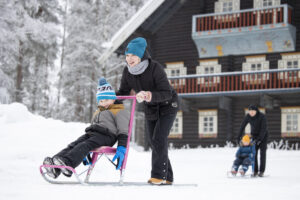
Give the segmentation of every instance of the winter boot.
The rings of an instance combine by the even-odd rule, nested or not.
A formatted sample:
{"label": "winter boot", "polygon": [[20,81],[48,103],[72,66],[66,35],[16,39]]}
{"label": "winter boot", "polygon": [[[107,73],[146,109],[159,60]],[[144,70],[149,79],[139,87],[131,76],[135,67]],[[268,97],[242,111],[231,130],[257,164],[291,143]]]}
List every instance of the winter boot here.
{"label": "winter boot", "polygon": [[253,177],[257,177],[258,173],[259,172],[254,172]]}
{"label": "winter boot", "polygon": [[172,182],[171,181],[167,181],[162,179],[154,178],[150,178],[148,181],[149,184],[156,185],[172,185]]}
{"label": "winter boot", "polygon": [[261,177],[265,176],[264,175],[264,172],[259,172],[258,176]]}
{"label": "winter boot", "polygon": [[231,172],[231,173],[234,177],[235,175],[236,177],[237,171],[235,167],[232,167]]}
{"label": "winter boot", "polygon": [[[61,171],[59,168],[55,168],[45,167],[47,175],[55,179],[56,178],[60,175]],[[53,159],[49,157],[46,157],[43,162],[43,165],[54,165]]]}
{"label": "winter boot", "polygon": [[[69,166],[65,164],[67,163],[60,157],[55,156],[53,159],[53,161],[55,165],[64,166]],[[71,171],[66,168],[60,168],[62,172],[65,176],[70,177],[72,176],[72,171]]]}
{"label": "winter boot", "polygon": [[245,176],[245,172],[242,168],[239,172],[241,175],[241,176]]}

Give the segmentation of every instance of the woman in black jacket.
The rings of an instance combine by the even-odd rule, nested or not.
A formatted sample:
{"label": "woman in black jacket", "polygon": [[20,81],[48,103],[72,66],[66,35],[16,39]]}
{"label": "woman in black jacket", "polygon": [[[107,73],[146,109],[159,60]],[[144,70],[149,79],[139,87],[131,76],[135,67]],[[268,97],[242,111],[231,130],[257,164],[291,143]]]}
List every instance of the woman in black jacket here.
{"label": "woman in black jacket", "polygon": [[119,90],[116,95],[128,95],[132,89],[135,91],[138,102],[144,102],[147,135],[152,149],[152,164],[151,177],[148,181],[148,183],[157,185],[172,184],[173,180],[173,171],[168,156],[168,144],[167,140],[178,110],[178,97],[176,92],[170,85],[162,65],[151,59],[146,50],[147,44],[145,38],[138,37],[129,42],[125,51],[127,65],[124,69]]}
{"label": "woman in black jacket", "polygon": [[[238,143],[239,143],[242,137],[245,128],[248,123],[250,124],[251,130],[251,135],[256,145],[255,166],[254,172],[254,176],[258,175],[258,176],[262,177],[264,174],[265,169],[266,165],[266,152],[267,148],[268,132],[266,118],[264,114],[260,112],[256,105],[250,105],[248,109],[250,113],[246,115],[241,125],[238,138]],[[258,170],[258,167],[258,150],[260,150],[260,166]]]}

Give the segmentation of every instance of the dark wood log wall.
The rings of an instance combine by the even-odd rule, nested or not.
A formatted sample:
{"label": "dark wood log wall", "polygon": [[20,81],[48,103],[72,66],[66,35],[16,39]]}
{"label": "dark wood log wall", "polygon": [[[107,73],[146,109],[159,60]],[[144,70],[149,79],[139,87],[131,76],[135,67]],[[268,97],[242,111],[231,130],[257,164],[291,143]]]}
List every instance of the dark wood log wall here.
{"label": "dark wood log wall", "polygon": [[[244,110],[250,104],[262,105],[262,96],[258,94],[254,95],[229,97],[232,101],[232,106],[231,113],[228,113],[228,110],[219,107],[220,97],[206,98],[183,99],[182,107],[183,113],[183,139],[170,139],[170,141],[176,147],[180,147],[187,144],[191,147],[195,147],[200,145],[205,146],[209,146],[212,144],[224,145],[227,140],[234,140],[239,130],[242,120],[245,115]],[[214,12],[214,4],[217,0],[194,1],[190,0],[186,0],[176,13],[171,17],[153,34],[142,35],[138,33],[139,36],[143,36],[147,38],[153,58],[163,64],[169,62],[184,61],[188,74],[195,74],[199,60],[197,50],[191,37],[192,27],[192,15],[194,15]],[[210,139],[200,139],[198,136],[198,109],[218,109],[218,137]],[[276,106],[271,109],[266,109],[267,122],[269,127],[270,136],[270,140],[281,140],[281,116],[280,107]],[[242,71],[242,63],[246,61],[244,54],[239,56],[229,56],[217,58],[222,66],[222,72],[238,71]],[[292,22],[297,27],[297,32],[296,51],[300,51],[300,1],[296,0],[282,0],[281,3],[290,5],[294,8]],[[279,102],[280,106],[292,106],[299,105],[300,94],[283,94],[279,95],[270,95],[272,99]],[[281,57],[280,53],[271,53],[266,55],[266,60],[270,61],[270,69],[278,69],[278,61]],[[241,9],[246,9],[253,8],[253,0],[241,0]],[[299,142],[298,138],[291,138],[290,141],[295,142]]]}

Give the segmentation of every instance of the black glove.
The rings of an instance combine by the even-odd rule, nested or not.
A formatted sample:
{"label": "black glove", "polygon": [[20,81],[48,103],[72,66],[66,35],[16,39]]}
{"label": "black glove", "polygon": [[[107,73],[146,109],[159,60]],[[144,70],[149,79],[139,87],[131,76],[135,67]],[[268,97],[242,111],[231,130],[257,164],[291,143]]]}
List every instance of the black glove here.
{"label": "black glove", "polygon": [[98,125],[99,124],[93,124],[91,125],[85,129],[86,134],[88,132],[95,132],[99,133],[106,134],[108,133],[108,129]]}
{"label": "black glove", "polygon": [[254,144],[258,146],[261,144],[261,141],[257,139],[255,139],[254,141],[253,139],[253,144]]}

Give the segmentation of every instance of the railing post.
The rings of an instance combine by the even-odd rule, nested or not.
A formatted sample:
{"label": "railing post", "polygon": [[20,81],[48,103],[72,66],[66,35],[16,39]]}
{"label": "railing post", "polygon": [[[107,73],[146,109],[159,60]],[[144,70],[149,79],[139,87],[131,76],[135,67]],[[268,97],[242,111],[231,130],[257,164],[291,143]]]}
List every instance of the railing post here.
{"label": "railing post", "polygon": [[[196,23],[196,18],[195,20],[196,16],[193,16],[192,19],[192,33],[196,33],[196,26],[195,28],[196,24],[195,21]],[[198,29],[197,30],[198,32]]]}
{"label": "railing post", "polygon": [[287,5],[283,5],[284,7],[284,23],[287,24],[288,22],[288,6]]}

